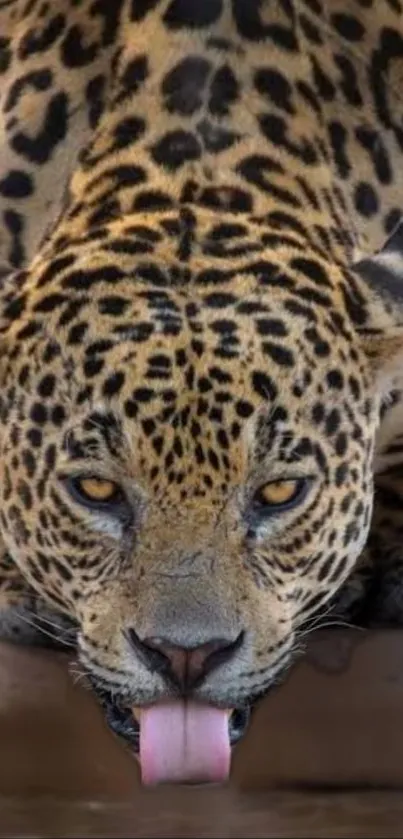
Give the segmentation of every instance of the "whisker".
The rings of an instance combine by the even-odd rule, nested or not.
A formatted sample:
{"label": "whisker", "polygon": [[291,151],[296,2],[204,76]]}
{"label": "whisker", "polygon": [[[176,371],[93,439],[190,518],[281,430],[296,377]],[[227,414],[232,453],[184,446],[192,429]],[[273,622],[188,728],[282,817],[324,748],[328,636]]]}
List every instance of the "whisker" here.
{"label": "whisker", "polygon": [[333,612],[333,608],[331,605],[327,605],[326,609],[319,610],[319,613],[313,613],[310,617],[305,618],[302,612],[300,622],[298,629],[305,626],[306,630],[315,628],[320,623],[329,615]]}
{"label": "whisker", "polygon": [[325,628],[334,627],[353,629],[361,629],[356,625],[347,621],[339,620],[336,619],[332,621],[325,621],[322,623],[318,623],[314,626],[307,629],[299,632],[299,637],[306,637],[311,634]]}
{"label": "whisker", "polygon": [[74,684],[77,685],[91,693],[93,692],[91,685],[88,680],[87,674],[80,670],[70,666],[68,669],[69,674],[72,678]]}
{"label": "whisker", "polygon": [[71,627],[61,625],[54,621],[44,615],[38,615],[37,617],[41,624],[44,623],[48,626],[60,633],[60,637],[63,635],[68,636],[76,630],[73,624]]}
{"label": "whisker", "polygon": [[57,634],[41,626],[40,622],[37,622],[33,619],[27,617],[26,615],[19,613],[18,618],[31,627],[36,630],[50,638],[54,641],[65,646],[70,649],[74,646],[71,641],[67,641],[61,637],[60,633]]}

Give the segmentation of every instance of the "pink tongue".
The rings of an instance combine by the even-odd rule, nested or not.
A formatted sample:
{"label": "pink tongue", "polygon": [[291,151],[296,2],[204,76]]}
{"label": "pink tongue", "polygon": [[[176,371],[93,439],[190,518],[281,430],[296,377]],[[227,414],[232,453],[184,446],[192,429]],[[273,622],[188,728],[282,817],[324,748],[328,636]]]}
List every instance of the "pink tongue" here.
{"label": "pink tongue", "polygon": [[140,761],[143,784],[152,785],[163,783],[187,783],[220,782],[228,778],[230,766],[230,746],[228,726],[228,712],[206,705],[191,702],[173,701],[143,708],[141,712],[140,731]]}

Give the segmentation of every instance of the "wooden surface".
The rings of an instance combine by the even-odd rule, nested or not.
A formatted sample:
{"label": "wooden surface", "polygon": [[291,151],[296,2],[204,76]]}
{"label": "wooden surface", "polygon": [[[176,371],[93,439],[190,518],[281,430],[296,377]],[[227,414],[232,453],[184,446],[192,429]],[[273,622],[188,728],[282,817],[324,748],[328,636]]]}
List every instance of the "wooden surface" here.
{"label": "wooden surface", "polygon": [[147,792],[140,787],[136,762],[127,749],[110,733],[90,692],[75,682],[65,656],[0,645],[0,735],[2,746],[0,766],[0,836],[44,837],[103,836],[114,837],[306,837],[403,837],[403,632],[372,633],[335,631],[317,636],[284,685],[265,699],[254,715],[248,735],[235,750],[231,783],[224,788],[163,788]]}
{"label": "wooden surface", "polygon": [[359,837],[363,839],[400,839],[403,835],[403,801],[400,793],[290,793],[231,794],[226,791],[165,791],[137,795],[133,805],[106,805],[100,802],[37,802],[3,803],[0,813],[1,820],[0,833],[2,837],[23,837],[47,839],[51,837],[93,837],[115,839],[134,837],[140,839],[225,839],[260,839],[264,837],[271,839],[333,839]]}

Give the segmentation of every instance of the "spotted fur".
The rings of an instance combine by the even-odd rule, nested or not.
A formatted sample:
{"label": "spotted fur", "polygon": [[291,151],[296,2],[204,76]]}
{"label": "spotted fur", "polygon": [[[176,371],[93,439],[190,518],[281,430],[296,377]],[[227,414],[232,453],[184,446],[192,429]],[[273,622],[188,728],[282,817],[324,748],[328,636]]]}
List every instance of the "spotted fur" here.
{"label": "spotted fur", "polygon": [[[1,351],[0,360],[1,536],[4,544],[0,598],[5,635],[21,631],[41,601],[76,624],[81,658],[99,685],[139,705],[176,692],[175,684],[128,643],[132,629],[139,638],[167,637],[179,646],[193,647],[217,638],[241,641],[193,690],[197,698],[238,708],[266,690],[286,667],[307,619],[332,601],[356,568],[337,608],[358,606],[368,586],[375,615],[400,619],[402,429],[399,374],[403,353],[403,249],[400,222],[403,190],[403,10],[398,0],[4,0],[0,4],[0,145]],[[118,483],[125,501],[111,513],[86,509],[68,489],[68,479],[88,472]],[[265,481],[307,478],[309,487],[298,507],[269,517],[256,507],[256,493]]]}

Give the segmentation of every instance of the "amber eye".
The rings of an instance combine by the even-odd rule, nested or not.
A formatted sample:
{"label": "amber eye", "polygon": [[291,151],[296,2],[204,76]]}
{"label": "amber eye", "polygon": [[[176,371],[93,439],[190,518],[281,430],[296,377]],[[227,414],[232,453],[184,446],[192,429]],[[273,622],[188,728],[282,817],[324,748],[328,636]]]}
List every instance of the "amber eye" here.
{"label": "amber eye", "polygon": [[79,479],[78,484],[80,490],[82,494],[90,499],[90,500],[98,502],[108,502],[114,497],[118,488],[116,484],[113,481],[92,477]]}
{"label": "amber eye", "polygon": [[123,493],[118,484],[113,481],[95,476],[82,476],[68,479],[67,486],[71,495],[81,503],[85,504],[92,507],[105,507],[121,503],[124,499]]}
{"label": "amber eye", "polygon": [[304,479],[291,479],[269,482],[265,484],[255,493],[254,500],[255,507],[259,507],[263,512],[272,512],[289,509],[293,506],[300,502],[305,495],[308,487],[308,481]]}

